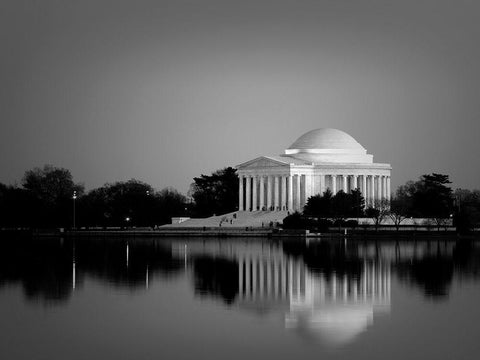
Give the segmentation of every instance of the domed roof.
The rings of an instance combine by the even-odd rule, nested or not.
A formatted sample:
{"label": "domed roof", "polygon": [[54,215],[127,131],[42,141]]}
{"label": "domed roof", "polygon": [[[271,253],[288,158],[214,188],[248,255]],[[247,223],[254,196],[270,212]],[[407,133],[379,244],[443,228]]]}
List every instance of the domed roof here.
{"label": "domed roof", "polygon": [[346,305],[339,303],[332,306],[323,306],[307,312],[303,310],[288,314],[286,320],[290,321],[289,327],[295,327],[305,335],[315,337],[323,341],[326,345],[333,346],[340,346],[352,341],[370,325],[373,323],[374,308],[369,304],[355,306],[350,304]]}
{"label": "domed roof", "polygon": [[288,149],[296,149],[300,150],[315,149],[346,149],[365,150],[352,136],[343,131],[331,128],[320,128],[308,132],[299,137]]}

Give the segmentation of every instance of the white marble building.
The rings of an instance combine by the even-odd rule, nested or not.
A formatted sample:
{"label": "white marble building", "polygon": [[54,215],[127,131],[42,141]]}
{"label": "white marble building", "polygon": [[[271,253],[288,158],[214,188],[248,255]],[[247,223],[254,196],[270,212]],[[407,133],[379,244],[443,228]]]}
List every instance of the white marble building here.
{"label": "white marble building", "polygon": [[289,211],[302,210],[308,198],[314,195],[323,193],[328,188],[334,193],[343,190],[347,192],[357,188],[361,191],[366,201],[366,206],[375,206],[378,200],[390,200],[390,186],[391,168],[390,164],[378,163],[373,163],[373,155],[367,154],[366,149],[347,133],[336,129],[323,128],[310,131],[301,136],[282,154],[278,156],[261,156],[236,166],[240,180],[239,193],[239,211],[257,211],[262,210]]}

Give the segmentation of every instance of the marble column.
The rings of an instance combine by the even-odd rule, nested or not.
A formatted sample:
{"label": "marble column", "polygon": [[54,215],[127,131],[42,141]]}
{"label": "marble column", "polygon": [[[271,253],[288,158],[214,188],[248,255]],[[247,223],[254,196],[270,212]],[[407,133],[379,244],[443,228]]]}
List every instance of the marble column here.
{"label": "marble column", "polygon": [[279,204],[279,176],[277,175],[275,176],[274,177],[274,209],[275,211],[278,210]]}
{"label": "marble column", "polygon": [[382,177],[380,174],[377,178],[377,198],[380,202],[382,199]]}
{"label": "marble column", "polygon": [[375,188],[376,192],[375,193],[375,197],[377,201],[377,202],[381,200],[381,177],[380,175],[376,175],[375,178]]}
{"label": "marble column", "polygon": [[336,175],[331,175],[332,181],[332,192],[334,196],[337,192],[336,181]]}
{"label": "marble column", "polygon": [[382,199],[385,200],[387,199],[386,184],[386,176],[382,176]]}
{"label": "marble column", "polygon": [[309,181],[310,183],[308,188],[309,194],[308,192],[308,197],[310,197],[314,195],[315,193],[315,178],[313,174],[310,174],[309,177]]}
{"label": "marble column", "polygon": [[375,175],[372,175],[371,178],[371,205],[374,209],[375,205],[376,195],[375,178]]}
{"label": "marble column", "polygon": [[366,190],[365,197],[366,207],[368,207],[370,205],[371,201],[371,184],[370,175],[365,175],[365,184]]}
{"label": "marble column", "polygon": [[390,176],[388,176],[387,179],[386,188],[387,186],[387,200],[390,201],[391,197],[391,191],[390,187],[391,185],[390,183],[391,179],[390,181]]}
{"label": "marble column", "polygon": [[264,186],[265,186],[264,181],[264,175],[260,176],[260,184],[259,195],[260,199],[259,200],[259,204],[260,210],[264,210],[263,209],[265,205],[265,201]]}
{"label": "marble column", "polygon": [[305,203],[306,202],[310,195],[310,189],[311,185],[310,176],[311,175],[307,174],[305,176],[305,182],[303,198],[305,199]]}
{"label": "marble column", "polygon": [[377,178],[377,199],[381,201],[382,199],[383,190],[382,187],[382,177],[380,174]]}
{"label": "marble column", "polygon": [[387,183],[387,176],[384,176],[384,196],[385,200],[388,200]]}
{"label": "marble column", "polygon": [[267,210],[271,210],[270,209],[272,205],[272,178],[269,174],[267,177]]}
{"label": "marble column", "polygon": [[244,196],[244,184],[243,186],[244,180],[244,178],[241,174],[239,177],[239,211],[243,211],[244,209],[244,200],[243,202]]}
{"label": "marble column", "polygon": [[366,207],[371,205],[371,177],[370,175],[366,175],[365,179],[366,183],[366,195],[365,199],[366,203]]}
{"label": "marble column", "polygon": [[255,211],[257,210],[257,177],[256,175],[252,177],[252,210]]}
{"label": "marble column", "polygon": [[287,205],[286,199],[287,189],[287,177],[283,175],[282,174],[281,181],[281,210],[285,210]]}
{"label": "marble column", "polygon": [[290,175],[288,177],[288,211],[292,212],[293,208],[293,177],[294,176]]}
{"label": "marble column", "polygon": [[378,178],[377,183],[378,181],[378,198],[379,200],[383,200],[383,176],[379,175]]}
{"label": "marble column", "polygon": [[300,187],[301,181],[301,175],[296,175],[296,194],[295,205],[295,209],[300,211],[301,209],[301,185]]}
{"label": "marble column", "polygon": [[378,198],[381,200],[383,200],[383,194],[384,190],[383,185],[383,176],[379,175],[381,176],[378,176],[378,183],[379,191]]}
{"label": "marble column", "polygon": [[320,193],[322,196],[325,191],[325,175],[323,174],[321,175],[320,176]]}
{"label": "marble column", "polygon": [[367,187],[367,194],[366,203],[369,205],[367,206],[371,206],[372,194],[372,190],[371,175],[367,175],[366,177]]}
{"label": "marble column", "polygon": [[309,174],[305,176],[305,203],[314,193],[314,178],[312,174]]}
{"label": "marble column", "polygon": [[358,175],[353,175],[353,190],[356,189],[358,189]]}
{"label": "marble column", "polygon": [[365,202],[365,204],[366,206],[368,201],[367,194],[367,177],[366,175],[362,175],[362,194],[364,198]]}
{"label": "marble column", "polygon": [[312,196],[316,195],[320,193],[320,189],[319,178],[317,175],[313,174],[311,175],[312,181],[311,192],[311,196]]}
{"label": "marble column", "polygon": [[251,211],[251,176],[246,176],[246,211]]}
{"label": "marble column", "polygon": [[346,175],[342,175],[343,185],[343,190],[346,194],[348,192],[347,189],[347,180],[348,176]]}

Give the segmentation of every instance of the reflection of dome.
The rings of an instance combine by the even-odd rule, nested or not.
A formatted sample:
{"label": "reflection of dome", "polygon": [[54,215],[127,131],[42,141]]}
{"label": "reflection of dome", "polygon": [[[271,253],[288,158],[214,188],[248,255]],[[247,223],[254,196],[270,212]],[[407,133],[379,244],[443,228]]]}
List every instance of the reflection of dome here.
{"label": "reflection of dome", "polygon": [[289,148],[290,149],[304,150],[323,149],[356,149],[365,150],[351,135],[339,130],[330,128],[320,128],[308,132],[299,137]]}
{"label": "reflection of dome", "polygon": [[373,156],[367,154],[366,149],[351,136],[344,132],[336,129],[328,128],[320,128],[308,132],[299,137],[285,152],[284,156],[290,157],[314,163],[373,163]]}
{"label": "reflection of dome", "polygon": [[330,346],[339,346],[344,345],[351,341],[362,332],[366,330],[368,326],[373,320],[373,307],[368,305],[364,306],[353,305],[337,306],[331,307],[324,307],[317,309],[312,313],[311,311],[291,312],[286,318],[286,327],[295,328],[298,330],[323,341]]}

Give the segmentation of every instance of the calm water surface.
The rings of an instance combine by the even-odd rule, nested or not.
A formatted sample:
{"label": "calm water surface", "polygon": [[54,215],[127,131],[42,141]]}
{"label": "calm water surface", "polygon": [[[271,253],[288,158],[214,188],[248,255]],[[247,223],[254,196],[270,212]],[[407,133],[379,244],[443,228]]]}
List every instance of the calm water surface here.
{"label": "calm water surface", "polygon": [[474,359],[480,357],[480,245],[452,241],[406,242],[384,241],[295,241],[280,242],[243,239],[235,240],[217,239],[201,240],[179,239],[93,239],[13,240],[3,239],[0,244],[0,359],[309,359]]}

